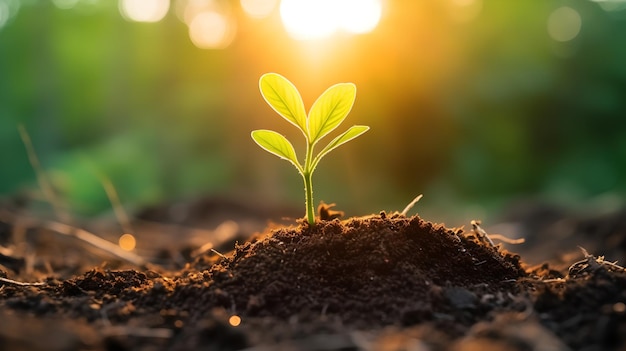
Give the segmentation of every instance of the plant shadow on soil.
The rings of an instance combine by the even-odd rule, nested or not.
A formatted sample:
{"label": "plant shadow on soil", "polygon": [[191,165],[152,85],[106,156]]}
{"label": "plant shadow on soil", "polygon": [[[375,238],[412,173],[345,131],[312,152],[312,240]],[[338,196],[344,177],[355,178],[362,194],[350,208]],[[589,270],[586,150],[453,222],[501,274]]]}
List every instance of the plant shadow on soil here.
{"label": "plant shadow on soil", "polygon": [[[0,349],[5,350],[396,350],[626,350],[626,274],[621,267],[588,254],[567,270],[555,270],[547,263],[529,267],[521,257],[489,242],[477,231],[446,228],[419,218],[381,212],[374,216],[320,221],[314,228],[301,220],[290,226],[273,226],[235,245],[234,251],[223,255],[209,249],[194,255],[188,254],[198,247],[160,251],[161,263],[135,266],[112,259],[93,265],[93,253],[83,248],[41,265],[33,264],[33,255],[21,257],[8,249],[16,234],[17,221],[4,218],[0,230],[4,250],[0,256],[0,276],[17,282],[0,282]],[[17,281],[36,279],[44,283],[36,286],[19,285]],[[172,245],[167,240],[153,244],[165,248]],[[162,263],[174,261],[176,256],[180,265]],[[42,232],[42,228],[31,228],[26,231]]]}

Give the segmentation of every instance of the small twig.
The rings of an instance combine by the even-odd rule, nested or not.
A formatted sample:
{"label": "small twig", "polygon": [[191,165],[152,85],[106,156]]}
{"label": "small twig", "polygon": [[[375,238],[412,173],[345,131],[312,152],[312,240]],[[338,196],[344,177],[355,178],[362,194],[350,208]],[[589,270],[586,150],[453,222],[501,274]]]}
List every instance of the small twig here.
{"label": "small twig", "polygon": [[407,213],[413,208],[415,204],[417,204],[423,196],[424,195],[420,194],[411,201],[404,209],[401,213],[401,215],[406,216]]}
{"label": "small twig", "polygon": [[122,249],[117,245],[102,238],[90,232],[83,229],[70,226],[59,222],[48,221],[43,223],[45,227],[58,233],[75,237],[100,249],[108,252],[114,255],[138,266],[142,266],[145,264],[145,260],[141,257],[129,251],[126,251]]}
{"label": "small twig", "polygon": [[521,244],[525,242],[525,239],[523,238],[516,239],[512,239],[500,234],[491,234],[489,235],[492,240],[497,240],[510,244],[515,244],[513,245]]}
{"label": "small twig", "polygon": [[14,285],[21,286],[42,286],[46,284],[41,282],[32,283],[16,281],[11,279],[5,278],[0,277],[0,282]]}
{"label": "small twig", "polygon": [[93,246],[129,262],[138,266],[143,266],[146,262],[143,258],[131,252],[123,250],[119,246],[100,237],[86,230],[61,223],[53,221],[39,221],[26,217],[22,217],[7,213],[8,212],[4,211],[0,213],[0,218],[11,216],[23,223],[28,223],[32,226],[37,226],[34,224],[38,224],[42,227],[60,234],[77,238]]}
{"label": "small twig", "polygon": [[119,223],[125,233],[132,234],[134,233],[129,217],[122,204],[121,203],[119,196],[113,184],[109,178],[102,173],[98,173],[98,177],[100,180],[107,196],[112,206],[115,216]]}
{"label": "small twig", "polygon": [[486,232],[480,226],[481,222],[476,220],[473,220],[470,222],[473,228],[473,231],[481,238],[485,240],[493,247],[495,247],[495,245]]}
{"label": "small twig", "polygon": [[[221,244],[229,240],[234,237],[239,230],[239,225],[235,222],[231,220],[226,220],[220,224],[213,230],[208,232],[205,236],[208,236],[212,238],[212,241],[206,243],[197,249],[191,252],[191,257],[196,257],[207,252],[215,247],[215,242]],[[218,253],[221,257],[222,255]]]}
{"label": "small twig", "polygon": [[615,262],[605,261],[604,256],[595,257],[587,252],[587,250],[579,246],[579,248],[582,252],[584,256],[584,259],[576,262],[571,265],[568,270],[568,276],[572,276],[582,272],[589,269],[592,273],[602,268],[605,268],[612,271],[626,272],[626,268],[619,265]]}
{"label": "small twig", "polygon": [[69,214],[63,210],[53,188],[51,183],[47,177],[36,153],[30,137],[23,124],[19,124],[18,127],[19,134],[26,149],[29,161],[36,175],[39,186],[43,193],[44,197],[51,205],[58,219],[64,222],[69,222],[70,218]]}
{"label": "small twig", "polygon": [[209,250],[221,257],[225,259],[227,258],[226,256],[216,250],[212,248]]}

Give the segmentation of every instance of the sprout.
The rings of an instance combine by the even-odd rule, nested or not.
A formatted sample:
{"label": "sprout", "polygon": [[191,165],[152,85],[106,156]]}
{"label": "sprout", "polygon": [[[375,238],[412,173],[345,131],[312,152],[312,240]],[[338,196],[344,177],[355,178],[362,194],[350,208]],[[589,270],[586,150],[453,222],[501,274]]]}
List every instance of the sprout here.
{"label": "sprout", "polygon": [[335,129],[343,122],[352,108],[356,95],[356,86],[352,83],[342,83],[336,84],[327,89],[314,103],[307,116],[301,96],[295,86],[281,75],[274,73],[266,73],[260,79],[260,91],[265,100],[278,114],[301,130],[307,143],[304,165],[299,162],[293,146],[283,135],[271,130],[256,130],[251,133],[252,138],[260,147],[284,160],[291,162],[296,168],[304,180],[306,214],[307,220],[311,227],[315,225],[312,184],[312,175],[322,157],[341,145],[359,136],[369,130],[369,126],[354,125],[331,141],[314,157],[314,149],[318,141]]}

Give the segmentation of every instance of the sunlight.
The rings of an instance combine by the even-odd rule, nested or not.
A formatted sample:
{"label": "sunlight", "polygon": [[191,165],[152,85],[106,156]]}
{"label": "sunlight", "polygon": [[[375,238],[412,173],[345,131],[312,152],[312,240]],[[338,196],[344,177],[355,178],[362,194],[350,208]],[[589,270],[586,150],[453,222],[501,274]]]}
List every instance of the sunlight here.
{"label": "sunlight", "polygon": [[330,17],[330,13],[326,10],[332,7],[332,0],[305,0],[301,1],[295,0],[282,0],[280,8],[280,12],[283,23],[287,30],[290,36],[296,39],[304,40],[311,39],[317,39],[329,36],[335,31],[334,19]]}
{"label": "sunlight", "polygon": [[125,19],[137,22],[157,22],[164,18],[168,11],[170,6],[170,0],[120,0],[119,5],[120,12]]}
{"label": "sunlight", "polygon": [[263,18],[269,16],[276,6],[277,6],[278,0],[242,0],[240,1],[243,11],[249,16],[255,18]]}
{"label": "sunlight", "polygon": [[326,38],[340,31],[356,34],[363,34],[372,31],[377,25],[380,19],[382,11],[382,5],[380,0],[282,0],[280,7],[280,15],[288,34],[295,39],[306,40]]}
{"label": "sunlight", "polygon": [[231,43],[234,38],[235,29],[235,25],[226,15],[213,11],[209,11],[205,12],[201,12],[194,17],[189,25],[189,34],[192,41],[197,48],[210,49],[221,49],[226,47]]}

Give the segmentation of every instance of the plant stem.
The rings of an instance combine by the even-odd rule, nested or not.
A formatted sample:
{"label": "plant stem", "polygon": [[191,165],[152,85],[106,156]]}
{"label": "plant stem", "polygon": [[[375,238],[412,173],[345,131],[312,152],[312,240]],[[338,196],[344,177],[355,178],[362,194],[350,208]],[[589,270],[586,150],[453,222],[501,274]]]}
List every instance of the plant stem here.
{"label": "plant stem", "polygon": [[312,180],[312,172],[307,172],[303,174],[305,190],[306,204],[305,202],[306,208],[306,212],[307,220],[310,226],[315,226],[315,214],[313,201]]}
{"label": "plant stem", "polygon": [[307,220],[310,226],[315,226],[315,213],[313,200],[312,177],[313,169],[311,168],[313,160],[313,144],[308,141],[305,158],[304,171],[302,175],[304,179],[305,195],[305,199],[306,212]]}

